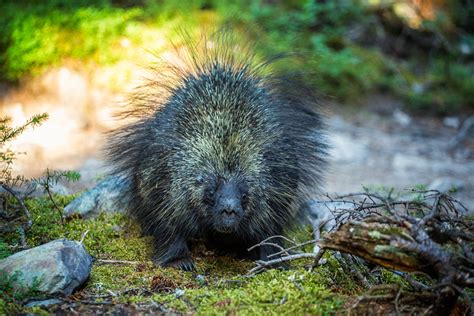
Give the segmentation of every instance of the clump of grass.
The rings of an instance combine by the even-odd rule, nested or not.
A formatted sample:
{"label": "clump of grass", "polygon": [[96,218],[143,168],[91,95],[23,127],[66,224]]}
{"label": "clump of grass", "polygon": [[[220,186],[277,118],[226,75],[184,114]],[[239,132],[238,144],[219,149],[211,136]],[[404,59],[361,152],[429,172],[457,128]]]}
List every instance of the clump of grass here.
{"label": "clump of grass", "polygon": [[[128,40],[142,49],[147,49],[142,37],[148,30],[150,26],[158,28],[166,24],[185,26],[192,24],[196,17],[193,8],[199,8],[195,1],[186,1],[182,2],[166,1],[160,4],[151,2],[144,8],[139,1],[131,1],[129,6],[120,7],[108,0],[96,1],[89,0],[73,1],[56,0],[47,2],[27,3],[20,1],[6,1],[0,4],[2,15],[0,22],[0,63],[1,77],[8,80],[15,81],[26,75],[38,73],[47,66],[57,65],[68,59],[74,59],[84,61],[91,61],[103,65],[110,64],[126,58],[122,41]],[[183,14],[190,11],[193,14]]]}

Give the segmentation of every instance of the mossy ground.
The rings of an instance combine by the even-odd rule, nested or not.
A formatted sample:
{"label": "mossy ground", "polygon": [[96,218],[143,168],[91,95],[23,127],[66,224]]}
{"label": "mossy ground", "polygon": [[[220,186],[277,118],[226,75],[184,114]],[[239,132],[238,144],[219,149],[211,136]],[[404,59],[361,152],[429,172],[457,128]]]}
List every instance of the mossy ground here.
{"label": "mossy ground", "polygon": [[[311,272],[306,268],[311,261],[294,262],[285,270],[273,269],[253,277],[245,277],[246,272],[254,266],[252,261],[216,255],[198,246],[194,253],[197,268],[195,272],[186,272],[169,268],[157,268],[150,262],[151,252],[151,239],[140,235],[138,226],[124,214],[101,214],[97,217],[89,219],[73,218],[61,223],[59,213],[45,197],[27,201],[33,216],[33,225],[27,235],[27,241],[30,246],[36,246],[58,238],[80,240],[82,235],[88,231],[84,244],[89,253],[96,259],[108,259],[130,261],[135,263],[117,264],[105,264],[98,261],[94,263],[90,278],[84,287],[72,296],[70,300],[82,300],[113,303],[107,307],[113,308],[120,305],[141,306],[154,304],[164,310],[200,314],[219,314],[239,312],[241,314],[327,314],[343,309],[346,302],[361,292],[364,288],[347,274],[331,257],[326,264]],[[34,311],[20,307],[20,303],[29,297],[15,297],[11,290],[0,291],[0,312]],[[8,255],[9,245],[13,245],[18,241],[15,233],[2,237],[0,244],[6,250],[1,253],[3,257]],[[293,237],[298,240],[311,238],[310,231],[302,229],[296,232]],[[61,207],[69,202],[73,197],[56,196],[56,201]],[[394,282],[400,282],[395,277]]]}

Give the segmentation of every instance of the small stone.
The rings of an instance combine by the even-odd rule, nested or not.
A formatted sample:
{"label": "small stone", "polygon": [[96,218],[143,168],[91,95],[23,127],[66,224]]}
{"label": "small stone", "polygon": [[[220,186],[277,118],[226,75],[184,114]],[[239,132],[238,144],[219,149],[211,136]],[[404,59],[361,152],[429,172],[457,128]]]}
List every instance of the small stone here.
{"label": "small stone", "polygon": [[175,294],[174,292],[176,298],[178,298],[182,297],[185,293],[185,291],[181,289],[176,288],[178,289],[175,290]]}
{"label": "small stone", "polygon": [[201,285],[205,285],[206,284],[206,280],[204,275],[197,275],[196,277],[196,281]]}
{"label": "small stone", "polygon": [[393,119],[399,124],[404,127],[407,127],[412,121],[412,120],[410,116],[399,109],[396,109],[393,114]]}
{"label": "small stone", "polygon": [[73,291],[84,283],[88,279],[92,265],[92,258],[86,251],[82,244],[78,242],[64,239],[58,239],[43,245],[16,253],[0,261],[0,273],[11,279],[14,289],[20,292],[26,292],[33,288],[44,294],[57,295],[70,295]]}
{"label": "small stone", "polygon": [[460,50],[462,54],[466,55],[470,55],[472,52],[470,45],[467,43],[461,43],[459,49]]}
{"label": "small stone", "polygon": [[65,216],[70,216],[74,214],[78,214],[85,217],[96,215],[101,211],[111,213],[122,212],[125,210],[125,206],[121,198],[125,189],[130,185],[128,181],[121,177],[109,177],[99,183],[94,187],[84,193],[67,205],[64,209]]}
{"label": "small stone", "polygon": [[453,128],[454,129],[458,129],[460,125],[460,121],[458,117],[445,117],[443,120],[443,124],[447,127]]}
{"label": "small stone", "polygon": [[319,265],[323,265],[327,264],[328,260],[327,262],[327,259],[323,258],[321,258],[318,263]]}
{"label": "small stone", "polygon": [[417,94],[421,94],[425,92],[426,88],[426,86],[424,84],[420,83],[414,83],[412,86],[412,91]]}

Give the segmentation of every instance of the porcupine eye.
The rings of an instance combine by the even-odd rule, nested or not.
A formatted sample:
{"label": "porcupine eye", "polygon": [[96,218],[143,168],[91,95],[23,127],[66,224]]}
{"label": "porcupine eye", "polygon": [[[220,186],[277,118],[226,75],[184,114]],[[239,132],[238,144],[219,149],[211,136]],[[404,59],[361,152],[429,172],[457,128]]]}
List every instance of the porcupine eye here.
{"label": "porcupine eye", "polygon": [[245,209],[247,207],[249,200],[248,189],[246,185],[242,186],[241,185],[240,191],[241,189],[241,203],[243,208]]}
{"label": "porcupine eye", "polygon": [[204,176],[200,175],[196,178],[195,183],[197,187],[202,187],[203,191],[203,200],[206,204],[213,205],[215,196],[215,187],[214,182],[210,179],[206,179]]}
{"label": "porcupine eye", "polygon": [[195,184],[198,186],[202,185],[204,182],[204,177],[202,175],[198,175],[200,176],[197,176],[195,180]]}
{"label": "porcupine eye", "polygon": [[214,188],[209,187],[205,189],[204,198],[204,202],[210,205],[212,205],[214,204],[215,190]]}

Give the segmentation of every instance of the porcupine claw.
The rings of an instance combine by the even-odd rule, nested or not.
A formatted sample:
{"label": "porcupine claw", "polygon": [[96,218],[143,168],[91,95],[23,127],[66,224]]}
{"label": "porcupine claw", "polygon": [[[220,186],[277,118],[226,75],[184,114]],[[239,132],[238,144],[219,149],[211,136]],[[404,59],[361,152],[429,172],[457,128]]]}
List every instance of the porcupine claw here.
{"label": "porcupine claw", "polygon": [[185,271],[194,271],[195,269],[195,265],[193,259],[190,257],[184,257],[182,258],[178,258],[174,260],[169,261],[163,264],[161,266],[168,267],[178,268]]}

